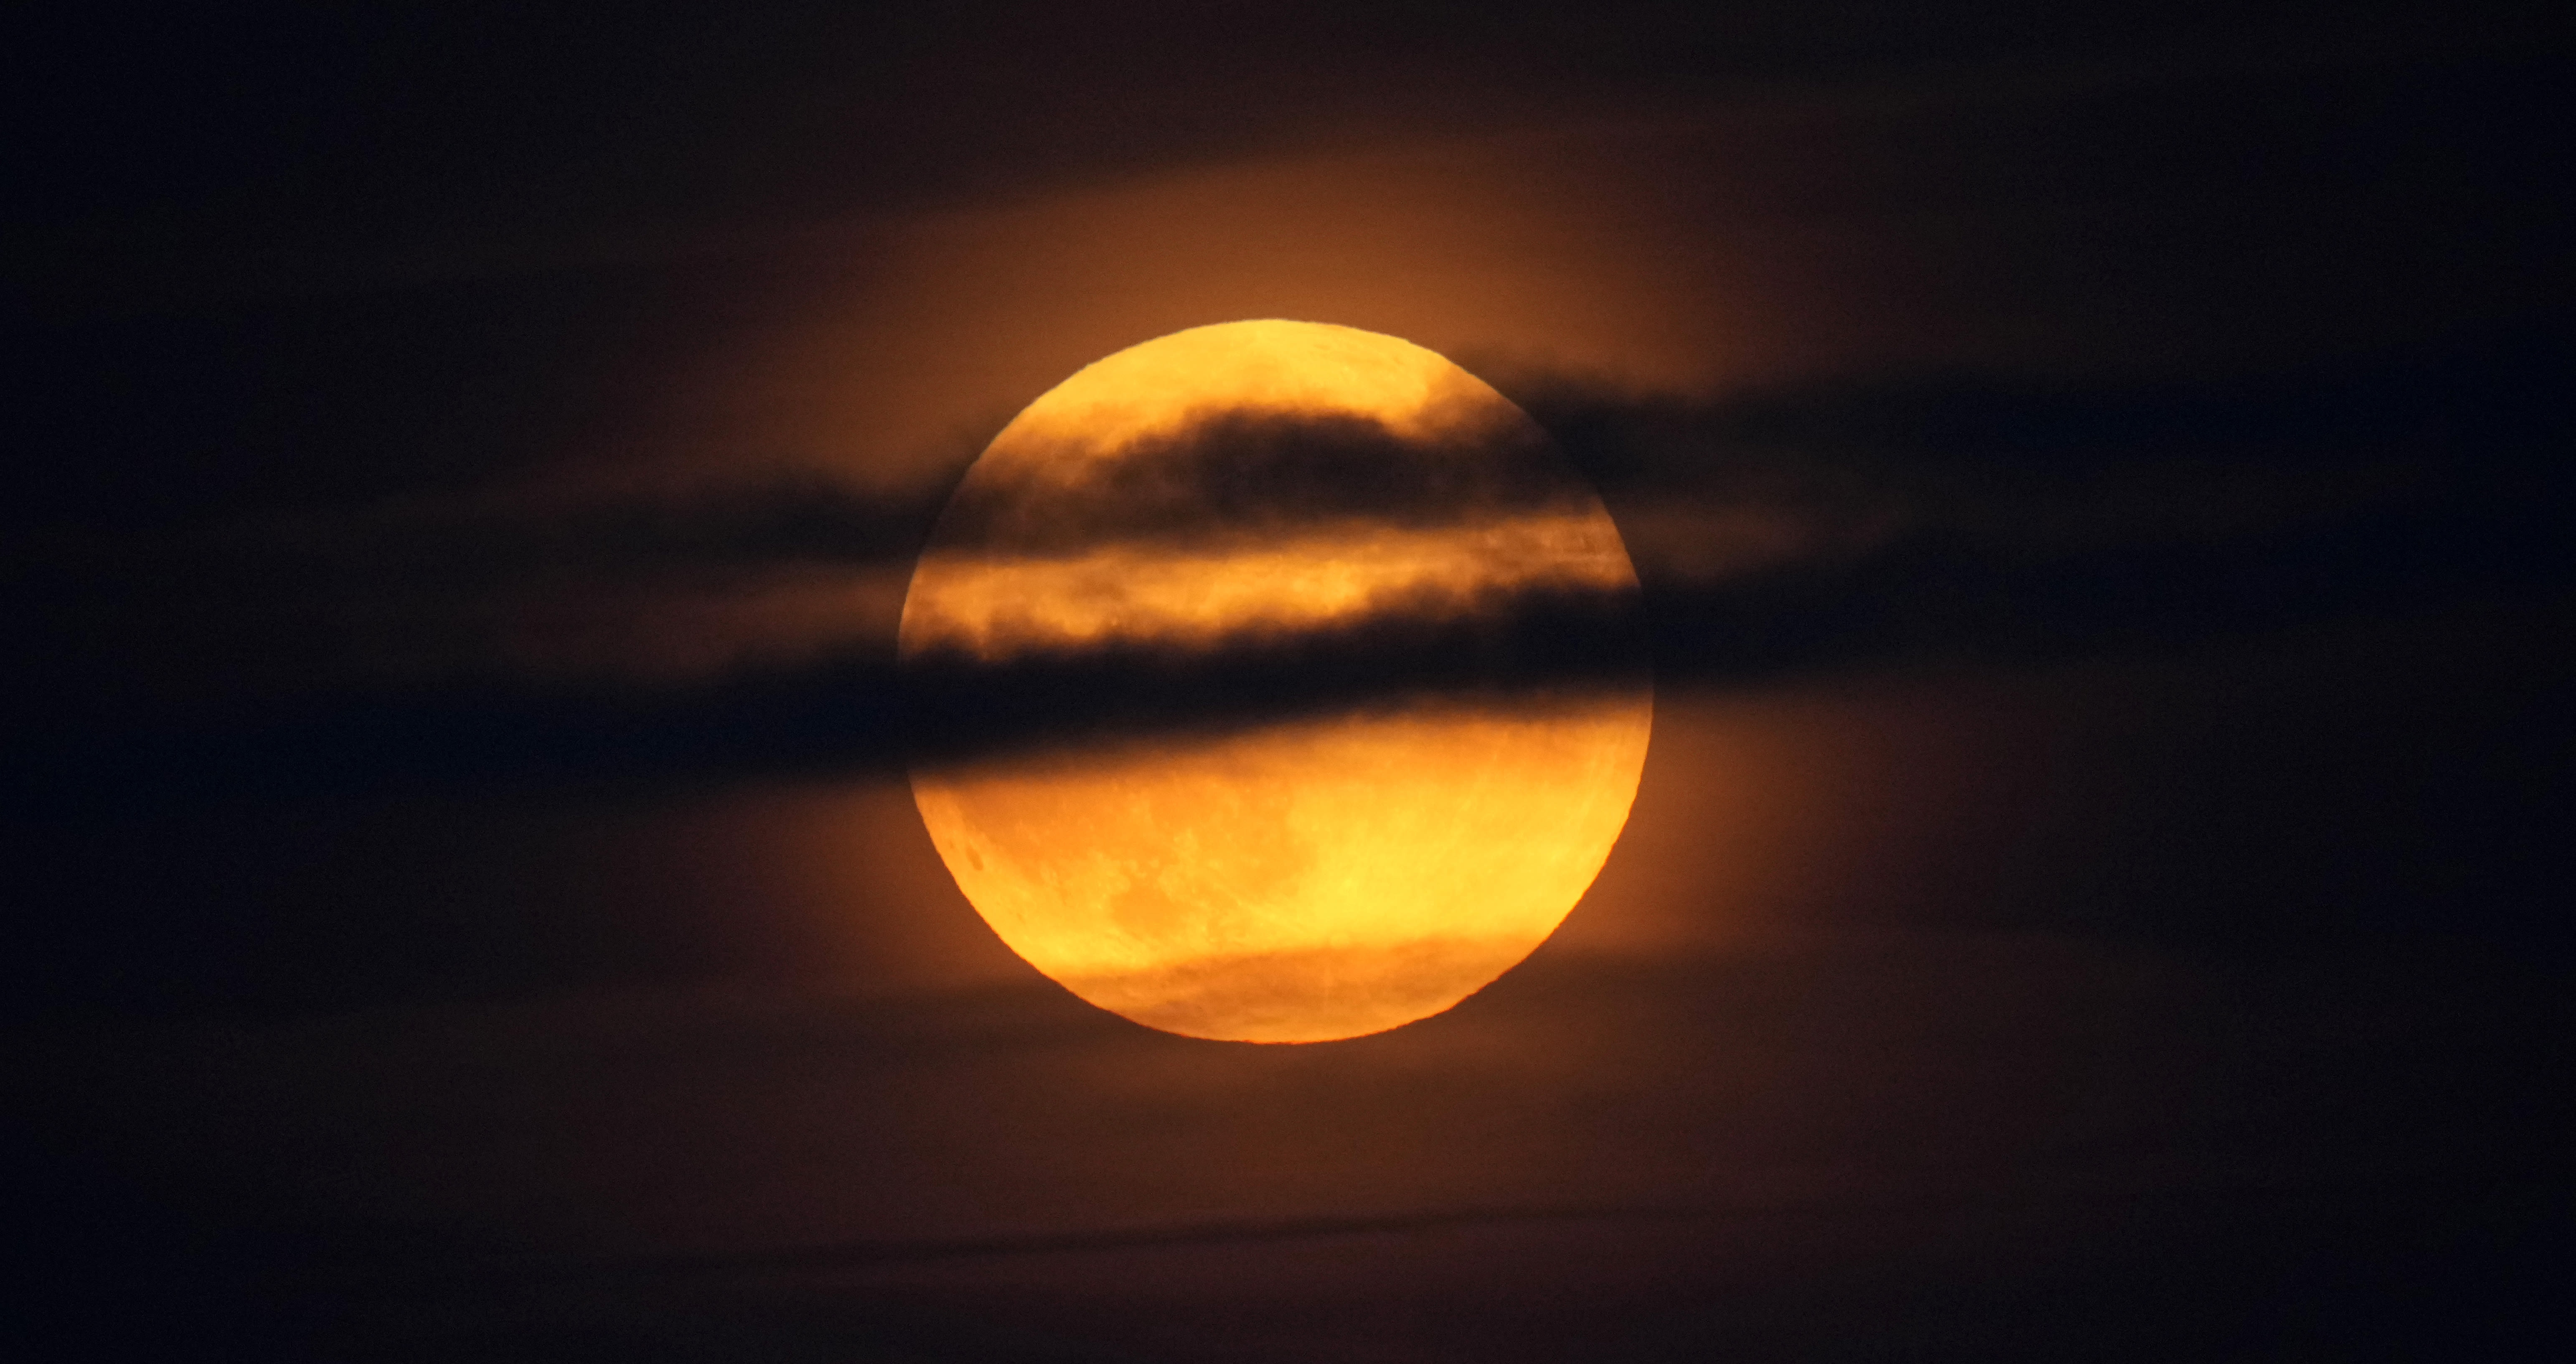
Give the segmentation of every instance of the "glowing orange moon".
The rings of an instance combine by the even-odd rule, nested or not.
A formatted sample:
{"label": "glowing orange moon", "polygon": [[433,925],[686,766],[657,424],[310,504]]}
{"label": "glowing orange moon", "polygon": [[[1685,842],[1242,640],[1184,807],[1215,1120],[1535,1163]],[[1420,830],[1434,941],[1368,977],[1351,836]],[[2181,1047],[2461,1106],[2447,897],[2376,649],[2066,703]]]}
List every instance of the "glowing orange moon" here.
{"label": "glowing orange moon", "polygon": [[[1529,705],[1452,698],[1209,737],[1153,739],[914,770],[911,788],[928,832],[963,893],[1005,943],[1037,969],[1093,1004],[1154,1028],[1201,1038],[1306,1043],[1378,1032],[1446,1010],[1521,961],[1554,931],[1594,879],[1629,814],[1652,725],[1651,687],[1640,668],[1624,681]],[[971,468],[916,568],[904,605],[899,646],[906,660],[934,651],[1005,663],[1015,652],[1106,644],[1193,648],[1244,629],[1328,626],[1394,602],[1450,601],[1528,585],[1634,593],[1634,569],[1603,505],[1514,404],[1442,356],[1393,337],[1317,323],[1257,320],[1191,329],[1137,345],[1089,365],[1020,412]],[[1292,468],[1313,504],[1274,516],[1213,498],[1205,528],[1185,524],[1197,483],[1173,489],[1173,455],[1233,417],[1367,432],[1375,465]],[[1413,490],[1459,488],[1458,506],[1390,517],[1314,483],[1391,464]],[[1518,498],[1479,505],[1476,461],[1501,447],[1520,458]],[[1234,473],[1221,440],[1203,452],[1218,483]]]}

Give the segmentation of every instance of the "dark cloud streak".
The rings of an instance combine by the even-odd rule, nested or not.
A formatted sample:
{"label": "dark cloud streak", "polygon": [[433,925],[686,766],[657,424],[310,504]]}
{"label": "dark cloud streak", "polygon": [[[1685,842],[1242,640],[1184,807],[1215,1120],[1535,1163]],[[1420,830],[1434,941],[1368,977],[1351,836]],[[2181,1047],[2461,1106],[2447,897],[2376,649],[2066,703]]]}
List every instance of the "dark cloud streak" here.
{"label": "dark cloud streak", "polygon": [[978,477],[964,483],[942,516],[940,543],[1017,557],[1061,556],[1121,545],[1176,552],[1254,542],[1309,526],[1355,522],[1403,528],[1439,527],[1485,516],[1537,513],[1582,507],[1581,491],[1538,433],[1473,410],[1452,421],[1431,454],[1377,420],[1354,414],[1244,409],[1210,411],[1174,431],[1150,436],[1120,449],[1117,459],[1096,465],[1073,458],[1027,466],[1048,471],[1049,485],[1038,488],[1030,478]]}
{"label": "dark cloud streak", "polygon": [[[1972,383],[1808,392],[1704,405],[1543,392],[1530,403],[1618,508],[1687,496],[1821,516],[1836,501],[1895,508],[1891,530],[1858,548],[1792,556],[1708,580],[1648,577],[1645,600],[1550,588],[1472,598],[1433,593],[1391,598],[1357,619],[1315,631],[1255,624],[1215,642],[1033,652],[1000,667],[935,654],[898,670],[888,640],[859,641],[813,664],[753,670],[698,686],[485,682],[404,692],[358,690],[199,713],[104,713],[19,734],[12,803],[23,810],[382,788],[697,781],[758,772],[880,769],[1154,733],[1228,727],[1458,690],[1538,696],[1629,676],[1641,631],[1664,685],[1730,687],[1932,658],[2040,660],[2187,646],[2368,613],[2413,613],[2476,600],[2550,600],[2576,582],[2570,546],[2565,344],[2536,333],[2260,384],[2031,393]],[[643,570],[733,571],[795,559],[884,565],[918,545],[928,504],[799,492],[684,508],[583,513],[546,528],[547,540],[490,538],[473,546],[484,575],[564,563],[611,577]],[[2183,455],[2186,468],[2293,475],[2289,486],[2362,494],[2206,526],[2190,487],[2129,477]],[[1281,459],[1263,467],[1259,490],[1293,510],[1303,479],[1342,473],[1331,460]],[[1087,525],[1093,533],[1173,530],[1168,497],[1139,526]],[[2084,513],[2057,526],[2031,507]]]}

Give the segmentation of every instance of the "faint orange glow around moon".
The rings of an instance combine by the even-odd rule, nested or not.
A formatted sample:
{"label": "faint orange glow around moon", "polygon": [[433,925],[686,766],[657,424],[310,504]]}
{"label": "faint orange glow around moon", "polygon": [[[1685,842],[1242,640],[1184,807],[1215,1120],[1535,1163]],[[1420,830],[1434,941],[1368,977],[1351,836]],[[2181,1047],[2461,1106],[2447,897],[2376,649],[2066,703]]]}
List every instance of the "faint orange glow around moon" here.
{"label": "faint orange glow around moon", "polygon": [[[1640,669],[1630,682],[1524,703],[1435,699],[1329,719],[1279,722],[1214,738],[1155,738],[914,771],[912,793],[937,850],[971,904],[1020,957],[1089,1002],[1155,1028],[1196,1037],[1263,1042],[1317,1042],[1383,1031],[1445,1010],[1517,964],[1552,933],[1592,882],[1629,815],[1652,724],[1652,692]],[[1103,644],[1191,648],[1248,628],[1329,626],[1390,602],[1460,601],[1524,586],[1634,593],[1635,573],[1607,511],[1516,406],[1444,357],[1390,336],[1312,322],[1258,321],[1191,328],[1098,360],[1038,399],[1001,432],[971,470],[913,573],[899,635],[907,660],[934,650],[1002,663],[1020,651]],[[1070,541],[1053,531],[1155,494],[1170,453],[1230,414],[1364,426],[1376,456],[1417,464],[1414,486],[1462,490],[1441,516],[1376,516],[1349,499],[1231,529],[1212,507],[1208,525]],[[1521,497],[1479,505],[1476,472],[1440,463],[1491,458],[1498,448],[1517,454]],[[1205,452],[1220,480],[1229,454],[1220,441]]]}

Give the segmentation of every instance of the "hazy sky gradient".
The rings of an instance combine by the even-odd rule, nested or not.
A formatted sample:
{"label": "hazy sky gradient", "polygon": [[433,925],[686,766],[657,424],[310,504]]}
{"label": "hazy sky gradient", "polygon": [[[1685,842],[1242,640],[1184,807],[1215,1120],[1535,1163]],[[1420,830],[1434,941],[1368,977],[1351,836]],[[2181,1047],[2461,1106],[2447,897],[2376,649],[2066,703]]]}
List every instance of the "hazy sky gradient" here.
{"label": "hazy sky gradient", "polygon": [[[2541,7],[1923,4],[1317,9],[1311,7],[653,8],[610,23],[436,8],[83,11],[8,52],[0,262],[12,458],[0,472],[6,1034],[37,1326],[100,1358],[663,1359],[2514,1358],[2568,1239],[2547,1039],[2564,1032],[2569,317],[2566,35]],[[966,460],[1023,404],[1091,359],[1178,327],[1264,315],[1333,320],[1437,348],[1524,401],[1600,486],[1640,561],[1661,711],[1633,819],[1590,896],[1528,964],[1448,1014],[1361,1042],[1289,1050],[1202,1044],[1129,1027],[1039,980],[976,920],[930,850],[899,772],[910,758],[1061,741],[1114,705],[1147,733],[1380,694],[1300,665],[1385,666],[1442,613],[1337,641],[1259,638],[1263,653],[1071,660],[1041,687],[982,677],[1020,728],[908,721],[891,648],[905,567]],[[1583,675],[1564,629],[1498,656],[1516,682]]]}

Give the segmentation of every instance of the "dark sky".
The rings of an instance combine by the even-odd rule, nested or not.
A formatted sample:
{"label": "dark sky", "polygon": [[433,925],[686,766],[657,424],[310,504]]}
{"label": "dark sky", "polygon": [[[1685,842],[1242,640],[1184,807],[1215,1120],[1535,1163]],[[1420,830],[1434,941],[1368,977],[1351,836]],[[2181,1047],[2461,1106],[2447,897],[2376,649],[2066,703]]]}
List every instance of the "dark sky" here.
{"label": "dark sky", "polygon": [[[731,6],[535,18],[498,7],[88,7],[0,44],[0,284],[10,459],[0,464],[2,1000],[21,1304],[48,1357],[463,1360],[2547,1358],[2570,1212],[2552,1120],[2564,1106],[2571,486],[2570,35],[2541,5],[1975,5],[1901,1],[1718,6]],[[1636,630],[1656,658],[1659,722],[1633,819],[1592,894],[1531,961],[1448,1014],[1355,1042],[1267,1049],[1152,1034],[1083,1005],[1012,958],[955,892],[911,809],[904,764],[1254,723],[1457,682],[1462,638],[1478,685],[1585,686]],[[1254,632],[1213,650],[1060,655],[1009,673],[901,673],[891,646],[904,575],[966,461],[1015,409],[1093,357],[1180,327],[1264,315],[1348,323],[1439,348],[1520,399],[1604,493],[1645,579],[1642,617],[1572,600],[1415,604],[1329,636]],[[1295,430],[1230,434],[1227,455],[1295,504]]]}

